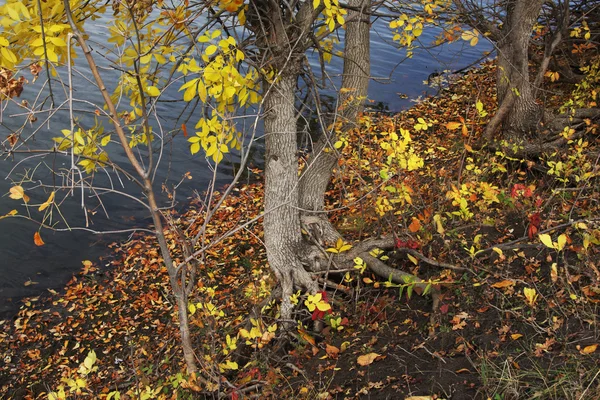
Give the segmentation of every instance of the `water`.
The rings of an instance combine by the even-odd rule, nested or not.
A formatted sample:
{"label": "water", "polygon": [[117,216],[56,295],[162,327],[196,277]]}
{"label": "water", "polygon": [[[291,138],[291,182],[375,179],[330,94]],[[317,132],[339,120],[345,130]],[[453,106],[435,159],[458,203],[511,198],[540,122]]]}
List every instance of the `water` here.
{"label": "water", "polygon": [[[105,246],[112,241],[127,239],[126,235],[97,235],[81,231],[57,232],[42,228],[41,235],[46,244],[40,247],[34,245],[33,236],[39,225],[26,219],[7,218],[0,221],[0,316],[10,316],[16,308],[21,297],[38,295],[49,289],[60,289],[73,273],[80,269],[84,260],[95,260],[110,253]],[[409,107],[412,100],[436,92],[424,84],[431,72],[447,70],[457,70],[478,60],[483,52],[491,49],[484,43],[472,48],[465,42],[459,42],[429,51],[417,50],[412,58],[398,65],[405,55],[391,41],[392,34],[383,22],[376,22],[373,27],[371,47],[373,77],[378,79],[370,83],[369,98],[393,111],[398,111]],[[134,202],[123,197],[111,195],[102,196],[103,207],[109,212],[107,216],[91,192],[84,191],[85,206],[90,209],[87,220],[81,208],[81,191],[76,189],[73,196],[62,197],[61,212],[73,227],[88,225],[91,230],[102,231],[148,226],[149,220],[146,211]],[[191,172],[193,179],[182,184],[176,193],[180,208],[197,191],[202,192],[216,176],[218,184],[226,183],[231,176],[231,165],[223,165],[215,176],[208,168],[201,154],[191,155],[186,140],[180,135],[168,141],[156,178],[156,189],[163,182],[176,183],[185,172]],[[69,157],[50,156],[27,159],[23,155],[0,160],[0,177],[0,192],[0,216],[15,208],[22,215],[28,215],[21,203],[6,196],[11,186],[23,179],[24,172],[36,171],[36,180],[23,185],[28,188],[36,185],[41,181],[51,184],[57,177],[52,175],[51,168],[70,168]],[[51,138],[60,135],[60,130],[69,127],[68,112],[60,112],[48,123],[43,123],[45,115],[38,115],[38,121],[27,127],[26,132],[39,128],[34,146],[38,148],[52,148]],[[91,83],[81,56],[75,64],[83,76],[75,77],[76,97],[100,105],[101,98]],[[20,108],[10,107],[3,112],[0,133],[2,140],[18,127],[23,120],[12,115],[23,112]],[[177,129],[173,117],[183,111],[180,105],[171,102],[158,104],[159,114],[171,117],[160,121],[166,132]],[[113,174],[110,179],[98,173],[98,183],[120,189],[134,196],[142,197],[141,191],[121,176],[126,188],[121,188],[117,176]],[[100,20],[87,26],[97,49],[108,37],[105,20]],[[26,100],[32,105],[35,101],[35,94],[45,79],[45,72],[41,72],[39,81],[27,87],[19,101]],[[94,107],[77,103],[78,115],[88,127],[93,123]],[[109,90],[115,86],[118,75],[108,70],[102,70]],[[329,73],[338,83],[342,64],[334,61],[328,68]],[[32,204],[44,202],[45,196],[39,190],[31,192]],[[430,43],[437,31],[426,30],[420,40],[424,43]],[[56,83],[53,88],[58,103],[66,98]],[[175,88],[165,94],[164,99],[180,99]],[[42,214],[34,207],[30,207],[31,216],[38,220]],[[63,221],[55,211],[53,222]],[[312,63],[318,69],[318,61],[313,58]],[[167,205],[167,198],[162,198],[162,205]],[[409,95],[408,99],[401,98],[399,94]],[[125,160],[122,156],[114,161]]]}

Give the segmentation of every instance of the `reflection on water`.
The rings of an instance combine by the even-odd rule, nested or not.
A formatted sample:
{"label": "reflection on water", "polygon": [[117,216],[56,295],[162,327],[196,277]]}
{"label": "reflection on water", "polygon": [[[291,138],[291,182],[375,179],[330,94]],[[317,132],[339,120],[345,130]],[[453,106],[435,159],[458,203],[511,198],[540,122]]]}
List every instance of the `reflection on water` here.
{"label": "reflection on water", "polygon": [[[50,288],[59,289],[73,272],[81,268],[81,261],[88,259],[95,259],[107,253],[105,244],[126,237],[100,236],[78,231],[57,233],[47,230],[41,232],[46,245],[39,248],[33,244],[33,235],[37,230],[37,225],[24,219],[13,219],[0,220],[0,318],[15,310],[15,298],[38,294]],[[410,100],[434,91],[422,84],[432,72],[459,69],[479,58],[483,50],[490,50],[483,44],[473,48],[462,42],[428,51],[415,51],[414,57],[398,65],[403,56],[391,41],[392,35],[384,22],[376,22],[373,27],[371,50],[373,80],[369,89],[369,97],[383,109],[398,111],[411,105]],[[74,190],[74,197],[66,197],[60,208],[71,226],[86,226],[98,231],[147,226],[149,222],[142,207],[123,197],[112,195],[101,195],[101,201],[90,191],[84,191],[85,204],[93,218],[86,220],[81,209],[81,190]],[[203,156],[190,154],[185,138],[179,136],[165,141],[165,149],[156,178],[157,189],[164,181],[177,182],[185,172],[191,172],[193,180],[184,182],[177,192],[181,205],[196,191],[203,192],[213,177],[213,172],[207,168]],[[60,156],[28,159],[19,155],[0,161],[0,176],[6,178],[17,162],[21,162],[9,179],[0,179],[0,193],[5,194],[13,184],[35,169],[37,181],[27,184],[32,186],[40,179],[47,183],[58,178],[50,172],[56,168],[69,169],[70,159]],[[93,125],[94,103],[101,107],[100,98],[81,56],[76,62],[74,84],[75,96],[90,103],[77,103],[77,118],[86,127]],[[48,114],[38,114],[38,121],[29,126],[27,132],[39,129],[35,135],[35,148],[52,148],[52,137],[60,136],[60,130],[70,127],[66,109],[53,116],[51,123],[43,123]],[[167,100],[181,99],[174,84],[161,98],[165,101],[156,105],[161,124],[165,131],[165,137],[169,138],[169,131],[176,130],[175,118],[184,111],[181,105]],[[96,182],[105,187],[114,187],[137,197],[142,197],[142,192],[123,177],[98,174]],[[3,112],[0,133],[4,138],[17,128],[22,119],[10,116],[24,111],[11,105]],[[108,38],[107,20],[99,20],[87,26],[98,49]],[[0,199],[0,216],[4,214],[17,207],[20,214],[26,214],[25,207],[5,196]],[[27,87],[20,99],[35,105],[35,96],[44,81],[43,73],[37,83]],[[237,160],[233,159],[220,166],[217,182],[226,183]],[[115,87],[118,76],[105,62],[102,70],[109,92]],[[338,83],[342,63],[334,61],[328,68],[328,72]],[[54,92],[56,105],[65,100],[65,93],[55,81]],[[420,39],[425,43],[432,41],[435,32],[426,30]],[[37,207],[29,209],[33,217],[40,218]],[[319,62],[314,56],[311,62],[318,71]],[[44,202],[44,198],[32,198],[32,204]],[[116,155],[114,162],[124,161],[124,155]],[[61,216],[54,214],[54,222],[61,221]],[[409,99],[403,99],[399,94],[409,95]],[[102,209],[110,211],[107,216]],[[66,81],[66,74],[60,77]]]}

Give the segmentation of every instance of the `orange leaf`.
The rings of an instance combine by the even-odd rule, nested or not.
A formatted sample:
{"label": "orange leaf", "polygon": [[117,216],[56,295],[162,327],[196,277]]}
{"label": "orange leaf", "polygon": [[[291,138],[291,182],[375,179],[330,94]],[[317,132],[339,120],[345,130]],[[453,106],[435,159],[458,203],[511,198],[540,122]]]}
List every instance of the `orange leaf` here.
{"label": "orange leaf", "polygon": [[592,345],[587,346],[581,350],[582,355],[583,354],[590,354],[596,351],[598,344],[594,344]]}
{"label": "orange leaf", "polygon": [[414,233],[418,231],[421,227],[420,221],[416,218],[413,217],[412,221],[408,228],[409,228],[410,232]]}
{"label": "orange leaf", "polygon": [[469,135],[468,129],[466,125],[464,124],[462,124],[462,134],[464,137],[468,137]]}
{"label": "orange leaf", "polygon": [[512,286],[516,283],[514,281],[510,280],[504,280],[502,281],[501,281],[491,285],[491,287],[496,288],[505,288],[511,286]]}
{"label": "orange leaf", "polygon": [[42,239],[39,233],[40,232],[35,232],[34,235],[34,241],[35,245],[39,246],[43,246],[45,243]]}
{"label": "orange leaf", "polygon": [[517,340],[523,336],[523,335],[519,333],[514,333],[516,334],[511,334],[511,339],[513,340]]}
{"label": "orange leaf", "polygon": [[357,363],[362,366],[366,366],[371,364],[376,358],[380,356],[380,354],[374,353],[370,353],[368,354],[359,356],[357,360]]}
{"label": "orange leaf", "polygon": [[460,122],[452,121],[454,122],[449,122],[446,124],[446,128],[450,130],[454,130],[458,129],[461,125],[461,123]]}
{"label": "orange leaf", "polygon": [[328,356],[334,359],[337,359],[340,349],[334,346],[327,344],[326,345],[326,352]]}

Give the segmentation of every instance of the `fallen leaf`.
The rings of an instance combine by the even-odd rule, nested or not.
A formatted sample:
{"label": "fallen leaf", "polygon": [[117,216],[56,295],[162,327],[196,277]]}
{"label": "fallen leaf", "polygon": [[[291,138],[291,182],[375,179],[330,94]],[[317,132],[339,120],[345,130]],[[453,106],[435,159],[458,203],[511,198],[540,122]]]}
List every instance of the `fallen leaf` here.
{"label": "fallen leaf", "polygon": [[29,198],[24,192],[24,190],[22,186],[18,185],[14,186],[9,189],[9,197],[16,200],[23,199],[24,202],[27,203],[29,202]]}
{"label": "fallen leaf", "polygon": [[370,353],[368,354],[359,356],[357,360],[357,363],[362,366],[366,366],[371,364],[376,358],[380,356],[380,354],[376,353]]}
{"label": "fallen leaf", "polygon": [[538,295],[535,289],[533,288],[524,288],[523,290],[526,301],[527,304],[532,307],[534,306],[537,299]]}
{"label": "fallen leaf", "polygon": [[460,122],[452,121],[454,122],[449,122],[446,124],[446,128],[450,130],[454,130],[458,129],[461,125],[461,122]]}
{"label": "fallen leaf", "polygon": [[409,228],[410,232],[415,233],[421,228],[421,226],[420,222],[417,218],[413,217],[412,221],[408,228]]}
{"label": "fallen leaf", "polygon": [[43,246],[45,243],[42,239],[39,233],[40,232],[35,232],[34,235],[34,241],[35,245],[39,246]]}
{"label": "fallen leaf", "polygon": [[38,210],[39,211],[43,211],[53,203],[55,195],[55,194],[54,190],[49,196],[47,200],[42,204],[40,206]]}
{"label": "fallen leaf", "polygon": [[511,338],[512,340],[516,340],[522,337],[524,335],[517,333],[515,334],[511,334]]}
{"label": "fallen leaf", "polygon": [[580,352],[580,353],[585,355],[590,354],[595,352],[598,346],[598,344],[595,344],[584,347]]}
{"label": "fallen leaf", "polygon": [[555,248],[554,243],[553,243],[550,235],[546,234],[540,234],[539,237],[540,240],[546,247],[551,248]]}
{"label": "fallen leaf", "polygon": [[491,287],[496,288],[504,288],[512,286],[516,283],[515,282],[511,280],[505,280],[501,281],[491,285]]}
{"label": "fallen leaf", "polygon": [[551,281],[554,283],[556,283],[558,276],[557,264],[555,263],[554,262],[551,266],[550,277],[551,275]]}
{"label": "fallen leaf", "polygon": [[328,356],[334,359],[337,359],[340,349],[334,346],[327,344],[326,345],[326,349],[325,349]]}

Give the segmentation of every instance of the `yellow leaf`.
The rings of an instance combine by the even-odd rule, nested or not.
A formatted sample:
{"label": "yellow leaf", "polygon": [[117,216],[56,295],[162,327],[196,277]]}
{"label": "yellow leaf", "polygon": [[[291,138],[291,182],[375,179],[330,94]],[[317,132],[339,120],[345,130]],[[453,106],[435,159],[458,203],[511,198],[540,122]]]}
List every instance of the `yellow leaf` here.
{"label": "yellow leaf", "polygon": [[532,307],[534,306],[538,296],[536,290],[533,288],[524,288],[523,290],[527,304]]}
{"label": "yellow leaf", "polygon": [[567,238],[565,234],[562,234],[558,237],[557,242],[557,249],[558,251],[562,251],[567,241]]}
{"label": "yellow leaf", "polygon": [[42,211],[44,210],[52,204],[55,196],[55,192],[53,190],[49,196],[49,198],[42,204],[40,206],[38,210],[38,211]]}
{"label": "yellow leaf", "polygon": [[412,263],[416,265],[418,265],[418,261],[415,257],[410,254],[407,254],[407,256]]}
{"label": "yellow leaf", "polygon": [[217,51],[217,46],[213,45],[210,45],[206,48],[205,53],[207,56],[211,56],[213,54]]}
{"label": "yellow leaf", "polygon": [[539,237],[540,240],[546,247],[551,248],[555,248],[550,235],[546,234],[540,234]]}
{"label": "yellow leaf", "polygon": [[598,346],[598,344],[595,344],[587,346],[580,352],[583,354],[590,354],[595,352]]}
{"label": "yellow leaf", "polygon": [[20,21],[20,18],[18,12],[14,9],[7,5],[6,7],[6,11],[7,11],[10,18],[16,21]]}
{"label": "yellow leaf", "polygon": [[366,366],[372,364],[375,359],[381,355],[377,353],[370,353],[368,354],[359,356],[357,360],[357,363],[362,366]]}
{"label": "yellow leaf", "polygon": [[156,97],[160,95],[160,91],[157,87],[153,86],[148,86],[146,89],[146,91],[149,96]]}
{"label": "yellow leaf", "polygon": [[436,225],[436,231],[439,233],[437,234],[444,235],[445,233],[445,231],[442,224],[441,220],[441,216],[439,214],[435,214],[437,215],[434,215],[433,219]]}
{"label": "yellow leaf", "polygon": [[27,203],[29,202],[29,198],[24,192],[24,190],[22,186],[18,185],[19,186],[14,186],[9,189],[9,197],[12,199],[18,200],[19,199],[23,199],[24,202]]}

